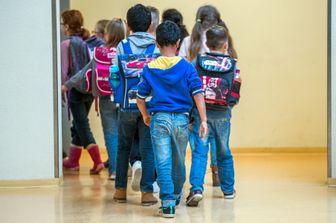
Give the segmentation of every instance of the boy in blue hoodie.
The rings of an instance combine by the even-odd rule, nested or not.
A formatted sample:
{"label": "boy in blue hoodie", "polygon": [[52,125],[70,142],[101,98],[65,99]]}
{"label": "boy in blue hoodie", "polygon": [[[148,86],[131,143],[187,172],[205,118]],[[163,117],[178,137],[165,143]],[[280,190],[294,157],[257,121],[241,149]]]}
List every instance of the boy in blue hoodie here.
{"label": "boy in blue hoodie", "polygon": [[[189,114],[193,104],[192,97],[194,101],[199,112],[201,121],[199,129],[199,135],[204,138],[207,133],[207,127],[205,107],[201,81],[192,65],[184,59],[175,55],[179,42],[180,31],[176,24],[170,21],[166,21],[158,26],[156,33],[156,42],[162,56],[159,57],[144,67],[142,81],[138,84],[137,103],[145,124],[150,127],[151,136],[154,153],[156,170],[158,175],[157,180],[160,187],[160,197],[162,205],[159,212],[164,217],[175,217],[175,206],[179,204],[185,178],[185,151],[187,146],[189,130],[188,131]],[[147,111],[145,98],[151,95],[152,97]]]}

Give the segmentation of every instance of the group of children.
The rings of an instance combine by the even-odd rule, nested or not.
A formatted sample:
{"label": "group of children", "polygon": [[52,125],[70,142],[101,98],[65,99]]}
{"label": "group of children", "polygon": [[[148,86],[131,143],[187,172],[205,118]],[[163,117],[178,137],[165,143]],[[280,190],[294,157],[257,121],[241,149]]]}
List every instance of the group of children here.
{"label": "group of children", "polygon": [[[226,200],[235,198],[233,161],[229,144],[231,109],[238,102],[240,85],[239,70],[236,64],[237,57],[228,28],[220,18],[220,14],[216,8],[210,5],[199,7],[196,17],[196,23],[190,37],[186,37],[188,34],[182,21],[182,15],[175,9],[166,10],[162,15],[163,21],[160,25],[158,9],[137,4],[127,11],[127,22],[122,19],[113,19],[106,24],[104,32],[104,42],[94,49],[90,60],[90,53],[87,46],[96,36],[88,42],[84,42],[83,18],[78,10],[69,10],[62,13],[61,22],[63,33],[71,38],[62,42],[62,91],[66,96],[73,117],[72,142],[68,157],[63,163],[64,169],[79,170],[79,161],[82,147],[87,149],[94,163],[91,174],[99,174],[104,166],[89,126],[88,113],[95,96],[99,97],[100,110],[106,146],[108,151],[110,179],[115,179],[115,191],[113,199],[121,203],[127,201],[127,186],[128,168],[131,161],[138,157],[138,167],[133,168],[132,188],[141,190],[141,205],[152,205],[159,202],[153,194],[155,182],[159,184],[161,204],[159,212],[162,217],[175,217],[175,207],[180,204],[186,177],[185,156],[188,141],[192,147],[192,162],[190,176],[191,189],[186,199],[187,206],[197,206],[202,197],[209,145],[212,140],[212,165],[214,184],[220,186]],[[112,85],[112,97],[94,93],[94,87],[87,93],[81,91],[81,77],[88,79],[88,73],[92,71],[99,72],[99,63],[119,67],[112,72],[124,72],[121,62],[125,56],[142,55],[149,54],[154,57],[144,64],[136,63],[131,65],[141,69],[141,77],[136,89],[136,110],[127,110],[117,103],[117,89]],[[123,77],[121,73],[117,82],[120,86]],[[66,15],[71,14],[71,19]]]}

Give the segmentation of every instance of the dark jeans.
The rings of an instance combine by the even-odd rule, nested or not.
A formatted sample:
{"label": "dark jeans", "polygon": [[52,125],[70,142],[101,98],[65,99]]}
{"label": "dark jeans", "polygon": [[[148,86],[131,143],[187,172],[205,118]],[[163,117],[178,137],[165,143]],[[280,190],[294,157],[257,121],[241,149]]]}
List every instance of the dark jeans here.
{"label": "dark jeans", "polygon": [[142,176],[140,184],[140,188],[142,192],[153,192],[154,172],[154,158],[151,140],[149,127],[145,125],[141,116],[140,112],[120,112],[119,124],[118,141],[117,161],[116,176],[115,187],[118,189],[127,188],[127,181],[128,177],[127,174],[129,164],[130,154],[134,137],[136,130],[138,130],[139,136],[139,143],[140,153],[142,160]]}
{"label": "dark jeans", "polygon": [[139,148],[139,134],[137,129],[136,132],[134,136],[132,147],[130,154],[130,162],[131,166],[137,161],[141,161],[140,149]]}
{"label": "dark jeans", "polygon": [[96,143],[90,128],[88,116],[93,100],[93,96],[89,94],[81,94],[73,88],[69,93],[69,104],[73,119],[71,130],[72,144],[79,146],[83,146],[85,148],[91,144],[96,144]]}

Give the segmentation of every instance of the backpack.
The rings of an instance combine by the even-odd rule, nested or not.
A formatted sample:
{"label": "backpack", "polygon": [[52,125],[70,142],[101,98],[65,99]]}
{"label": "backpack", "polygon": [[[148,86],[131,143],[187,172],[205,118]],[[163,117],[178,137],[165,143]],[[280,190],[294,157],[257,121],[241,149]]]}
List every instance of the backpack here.
{"label": "backpack", "polygon": [[240,70],[237,68],[235,59],[225,55],[221,54],[209,53],[203,54],[198,54],[196,61],[196,69],[199,75],[202,82],[202,87],[204,91],[204,98],[206,105],[207,109],[214,110],[226,110],[228,106],[232,107],[238,103],[240,96],[240,89],[241,81],[239,76]]}
{"label": "backpack", "polygon": [[116,61],[117,57],[116,48],[114,47],[110,48],[102,47],[96,47],[94,50],[93,57],[95,64],[95,70],[93,71],[92,80],[92,94],[95,96],[111,96],[113,93],[112,89],[109,83],[110,72],[109,71],[110,66]]}
{"label": "backpack", "polygon": [[70,78],[81,70],[90,60],[90,55],[88,47],[85,41],[83,41],[81,37],[73,36],[70,37],[69,52],[69,69],[68,78]]}
{"label": "backpack", "polygon": [[[154,43],[147,46],[147,48],[145,52],[141,54],[133,54],[128,40],[126,38],[121,42],[124,50],[124,54],[118,55],[118,59],[120,78],[120,83],[118,87],[114,89],[114,102],[120,104],[121,111],[134,112],[139,112],[136,102],[137,94],[138,89],[137,88],[138,83],[140,82],[142,77],[142,73],[144,66],[160,55],[158,53],[154,53],[155,47]],[[151,98],[151,97],[146,98],[147,105]]]}

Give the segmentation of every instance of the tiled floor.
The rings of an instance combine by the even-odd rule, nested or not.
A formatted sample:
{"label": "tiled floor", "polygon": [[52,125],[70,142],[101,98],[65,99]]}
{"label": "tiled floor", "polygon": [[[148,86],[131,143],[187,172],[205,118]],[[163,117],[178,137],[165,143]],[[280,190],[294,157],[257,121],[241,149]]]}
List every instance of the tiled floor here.
{"label": "tiled floor", "polygon": [[[69,223],[104,222],[122,223],[126,222],[147,223],[156,222],[199,223],[213,222],[230,223],[308,223],[336,223],[336,188],[328,188],[326,184],[327,175],[326,164],[326,153],[276,153],[272,154],[262,153],[235,153],[235,158],[237,198],[232,201],[224,200],[220,189],[211,187],[211,172],[207,174],[205,190],[205,197],[199,207],[195,208],[186,207],[184,201],[177,209],[175,219],[164,219],[155,216],[158,206],[144,207],[140,206],[140,194],[129,190],[127,204],[118,204],[113,202],[112,198],[114,190],[113,181],[107,180],[107,173],[103,172],[100,176],[89,176],[88,171],[91,164],[86,155],[81,161],[82,168],[80,174],[65,175],[64,184],[60,187],[31,188],[17,189],[0,189],[0,223],[9,223],[30,222],[34,223],[65,222]],[[185,184],[185,196],[188,192],[188,184]]]}

